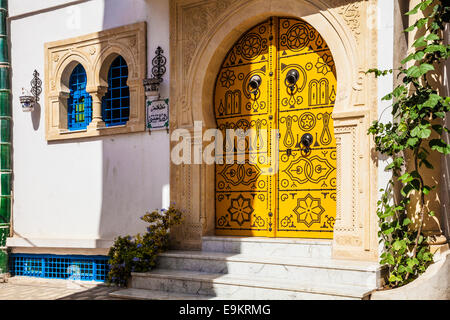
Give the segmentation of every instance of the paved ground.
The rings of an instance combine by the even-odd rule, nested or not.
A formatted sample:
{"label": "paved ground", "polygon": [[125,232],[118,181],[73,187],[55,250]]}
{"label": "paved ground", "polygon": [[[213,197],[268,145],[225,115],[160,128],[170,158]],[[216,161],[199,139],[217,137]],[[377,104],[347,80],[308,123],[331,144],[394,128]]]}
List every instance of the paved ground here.
{"label": "paved ground", "polygon": [[22,277],[14,277],[9,279],[7,283],[0,283],[0,300],[118,300],[108,296],[109,293],[118,290],[118,287],[113,287],[85,282],[74,282],[62,280],[52,280]]}

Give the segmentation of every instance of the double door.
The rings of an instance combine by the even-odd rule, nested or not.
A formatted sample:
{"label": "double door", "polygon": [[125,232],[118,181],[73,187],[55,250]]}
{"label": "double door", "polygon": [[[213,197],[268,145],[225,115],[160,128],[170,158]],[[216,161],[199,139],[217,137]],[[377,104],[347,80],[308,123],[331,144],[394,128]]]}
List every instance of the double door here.
{"label": "double door", "polygon": [[216,235],[282,237],[309,238],[332,238],[336,211],[336,146],[333,131],[332,111],[336,97],[336,74],[334,62],[329,47],[317,31],[305,21],[297,19],[273,17],[247,31],[235,44],[228,53],[217,76],[214,98],[214,106],[217,128],[222,132],[224,154],[223,163],[218,162],[215,169]]}

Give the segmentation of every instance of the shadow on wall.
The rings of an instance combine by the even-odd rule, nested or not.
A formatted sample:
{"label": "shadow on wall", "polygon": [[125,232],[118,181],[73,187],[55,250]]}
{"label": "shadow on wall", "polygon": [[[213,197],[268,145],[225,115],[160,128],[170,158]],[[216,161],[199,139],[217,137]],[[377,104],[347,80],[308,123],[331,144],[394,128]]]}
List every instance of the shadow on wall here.
{"label": "shadow on wall", "polygon": [[31,117],[33,128],[36,131],[38,131],[40,125],[41,115],[41,105],[40,103],[36,103],[34,107],[34,109],[31,113]]}

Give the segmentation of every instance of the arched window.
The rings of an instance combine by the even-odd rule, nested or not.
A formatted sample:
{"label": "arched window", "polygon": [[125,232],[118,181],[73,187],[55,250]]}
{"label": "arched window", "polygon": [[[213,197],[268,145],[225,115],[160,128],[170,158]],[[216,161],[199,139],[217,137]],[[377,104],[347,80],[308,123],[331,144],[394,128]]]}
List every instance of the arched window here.
{"label": "arched window", "polygon": [[68,101],[68,130],[80,130],[85,129],[92,119],[92,98],[86,91],[87,76],[84,67],[80,64],[78,64],[73,71],[70,77],[69,83],[70,95]]}
{"label": "arched window", "polygon": [[102,116],[106,126],[123,125],[129,120],[130,108],[130,96],[129,87],[127,86],[128,72],[128,67],[126,62],[122,56],[118,56],[112,63],[108,73],[108,90],[102,100]]}

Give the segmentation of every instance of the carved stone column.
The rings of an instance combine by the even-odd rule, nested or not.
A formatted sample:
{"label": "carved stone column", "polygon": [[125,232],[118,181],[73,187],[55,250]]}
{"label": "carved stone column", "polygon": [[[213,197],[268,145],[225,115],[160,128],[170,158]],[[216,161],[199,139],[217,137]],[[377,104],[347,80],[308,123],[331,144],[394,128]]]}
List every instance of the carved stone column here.
{"label": "carved stone column", "polygon": [[366,134],[368,126],[368,112],[360,111],[333,115],[337,150],[337,201],[336,222],[334,227],[333,250],[333,257],[339,259],[377,260],[378,256],[377,235],[377,217],[375,213],[376,207],[374,206],[373,191],[376,187],[375,172],[370,169],[372,153],[370,144],[366,143]]}
{"label": "carved stone column", "polygon": [[[182,210],[183,216],[183,221],[181,225],[174,227],[171,233],[171,246],[176,249],[195,250],[199,250],[201,246],[202,226],[200,222],[200,206],[201,200],[200,175],[201,165],[197,164],[181,164],[177,165],[171,162],[171,202],[178,208]],[[188,128],[184,127],[180,139],[185,139],[189,141],[191,158],[193,160],[195,136],[193,128]],[[179,142],[175,141],[171,143],[171,149]]]}
{"label": "carved stone column", "polygon": [[87,92],[91,95],[92,99],[92,120],[90,124],[88,126],[88,130],[90,129],[94,129],[106,127],[106,125],[102,118],[102,99],[106,92],[107,92],[107,88],[106,87],[98,86],[99,87],[91,88],[87,88]]}

